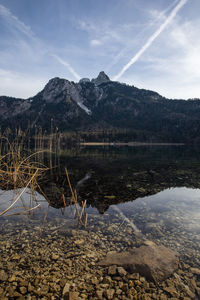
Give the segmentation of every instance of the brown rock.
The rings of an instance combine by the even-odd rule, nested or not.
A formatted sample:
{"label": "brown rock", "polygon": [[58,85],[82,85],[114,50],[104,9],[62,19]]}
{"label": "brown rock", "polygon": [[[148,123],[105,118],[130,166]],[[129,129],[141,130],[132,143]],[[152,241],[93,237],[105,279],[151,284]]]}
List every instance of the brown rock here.
{"label": "brown rock", "polygon": [[78,300],[81,298],[78,297],[79,293],[77,292],[71,292],[73,291],[66,293],[64,296],[64,300]]}
{"label": "brown rock", "polygon": [[111,265],[113,266],[109,266],[108,271],[108,275],[115,275],[117,273],[117,269],[115,265]]}
{"label": "brown rock", "polygon": [[111,254],[107,254],[106,258],[99,262],[98,264],[102,266],[106,266],[115,265],[122,266],[131,273],[138,273],[143,276],[152,281],[156,282],[164,280],[170,276],[178,267],[178,260],[177,253],[163,246],[158,246],[154,244],[144,245],[138,248],[134,249],[130,252],[123,252],[119,253],[115,252]]}
{"label": "brown rock", "polygon": [[26,294],[27,290],[26,287],[20,287],[20,291],[22,294]]}
{"label": "brown rock", "polygon": [[200,275],[200,269],[196,268],[192,268],[190,269],[193,274],[195,274]]}
{"label": "brown rock", "polygon": [[178,291],[173,287],[171,286],[169,287],[165,287],[163,290],[167,292],[169,294],[171,294],[169,295],[173,297],[177,297],[180,295],[176,292]]}
{"label": "brown rock", "polygon": [[117,270],[119,275],[122,276],[126,276],[127,272],[126,271],[123,267],[118,267]]}
{"label": "brown rock", "polygon": [[96,297],[101,300],[103,299],[103,290],[97,290],[96,293]]}
{"label": "brown rock", "polygon": [[58,255],[54,254],[53,253],[51,258],[54,260],[56,260],[60,257]]}
{"label": "brown rock", "polygon": [[63,296],[68,293],[69,293],[70,288],[70,284],[68,283],[66,283],[63,289]]}
{"label": "brown rock", "polygon": [[114,289],[107,289],[104,293],[105,297],[108,299],[113,299],[113,298],[115,291]]}
{"label": "brown rock", "polygon": [[1,270],[0,273],[0,281],[7,281],[8,280],[8,276],[6,272],[3,270]]}

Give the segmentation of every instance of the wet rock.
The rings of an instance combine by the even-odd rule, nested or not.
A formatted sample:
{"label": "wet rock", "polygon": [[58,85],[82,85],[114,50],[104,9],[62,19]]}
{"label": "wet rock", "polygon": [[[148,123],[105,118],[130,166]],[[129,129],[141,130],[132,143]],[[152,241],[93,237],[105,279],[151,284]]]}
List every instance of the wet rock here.
{"label": "wet rock", "polygon": [[105,259],[101,260],[98,264],[102,266],[106,266],[115,265],[122,266],[126,269],[132,273],[138,273],[143,276],[152,281],[156,282],[161,281],[169,277],[178,267],[178,260],[177,253],[163,246],[159,246],[155,245],[144,245],[138,248],[134,249],[130,252],[125,252],[108,254]]}

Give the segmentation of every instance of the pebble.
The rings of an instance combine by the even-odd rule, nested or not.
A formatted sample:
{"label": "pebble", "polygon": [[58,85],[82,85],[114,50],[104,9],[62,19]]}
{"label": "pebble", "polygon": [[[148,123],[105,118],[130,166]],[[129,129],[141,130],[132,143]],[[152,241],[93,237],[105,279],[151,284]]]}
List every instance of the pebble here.
{"label": "pebble", "polygon": [[107,299],[113,299],[113,298],[115,291],[114,289],[108,289],[104,291],[104,294]]}
{"label": "pebble", "polygon": [[115,275],[117,272],[117,267],[114,265],[110,266],[109,265],[108,271],[108,275]]}
{"label": "pebble", "polygon": [[0,273],[0,281],[7,281],[8,277],[7,273],[3,270],[1,270]]}
{"label": "pebble", "polygon": [[123,267],[118,267],[117,270],[119,275],[123,277],[124,276],[126,276],[127,272],[126,271]]}

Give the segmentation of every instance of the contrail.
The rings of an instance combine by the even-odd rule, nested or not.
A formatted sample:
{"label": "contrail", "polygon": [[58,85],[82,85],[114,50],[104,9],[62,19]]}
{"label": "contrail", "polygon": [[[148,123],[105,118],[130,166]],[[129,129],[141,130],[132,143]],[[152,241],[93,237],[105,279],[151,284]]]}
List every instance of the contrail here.
{"label": "contrail", "polygon": [[61,64],[67,67],[68,69],[77,80],[80,80],[81,78],[75,71],[67,61],[65,61],[58,56],[54,54],[51,55]]}
{"label": "contrail", "polygon": [[[157,17],[149,24],[142,29],[138,34],[136,34],[135,38],[138,38],[140,36],[150,27],[154,25],[170,10],[180,1],[178,0],[176,0],[168,6],[165,10],[161,11]],[[114,57],[112,62],[105,68],[105,72],[106,71],[108,72],[117,62],[118,64],[119,59],[125,55],[123,54],[131,48],[131,45],[130,45],[124,48]]]}
{"label": "contrail", "polygon": [[134,56],[122,69],[113,79],[114,80],[118,80],[130,67],[132,65],[137,61],[140,57],[151,45],[154,41],[162,32],[167,26],[174,18],[178,12],[188,1],[189,0],[181,0],[177,5],[172,11],[165,21],[153,35],[148,39],[146,43]]}
{"label": "contrail", "polygon": [[11,13],[9,9],[4,6],[0,4],[0,16],[1,16],[12,26],[30,38],[35,38],[34,34],[29,26],[26,25],[21,21],[14,15]]}

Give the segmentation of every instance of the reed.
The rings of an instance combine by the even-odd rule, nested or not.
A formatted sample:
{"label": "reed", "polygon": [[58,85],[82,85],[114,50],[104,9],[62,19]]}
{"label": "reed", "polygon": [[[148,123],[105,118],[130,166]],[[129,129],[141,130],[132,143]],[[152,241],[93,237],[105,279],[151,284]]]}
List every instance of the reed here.
{"label": "reed", "polygon": [[[86,204],[86,200],[81,202],[81,206],[79,210],[79,208],[78,199],[76,190],[72,188],[71,182],[69,176],[69,174],[67,168],[65,168],[66,175],[68,184],[70,189],[71,195],[72,195],[71,204],[74,204],[75,208],[75,213],[73,213],[74,218],[77,218],[78,220],[78,225],[81,225],[85,227],[87,226],[87,219]],[[65,204],[65,201],[63,197],[63,201]]]}
{"label": "reed", "polygon": [[[39,181],[43,174],[48,168],[41,163],[35,161],[35,156],[37,156],[40,151],[35,152],[30,154],[30,152],[24,149],[23,138],[19,138],[19,134],[16,139],[11,142],[9,141],[8,137],[1,137],[0,150],[0,188],[6,190],[14,189],[15,190],[22,188],[22,189],[13,201],[11,205],[0,214],[0,216],[8,212],[21,197],[27,188],[30,188],[31,194],[34,199],[35,190],[39,188]],[[31,207],[26,211],[31,211],[39,206],[37,204],[35,208]]]}

